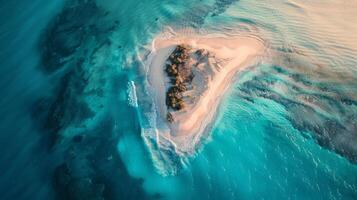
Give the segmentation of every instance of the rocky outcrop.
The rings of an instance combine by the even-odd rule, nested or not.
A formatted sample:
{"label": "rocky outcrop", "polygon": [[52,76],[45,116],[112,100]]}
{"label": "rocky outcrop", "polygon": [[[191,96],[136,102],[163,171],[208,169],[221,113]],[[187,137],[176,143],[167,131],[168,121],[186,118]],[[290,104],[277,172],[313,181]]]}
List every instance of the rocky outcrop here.
{"label": "rocky outcrop", "polygon": [[[191,82],[193,78],[193,74],[190,66],[187,65],[187,61],[189,58],[189,53],[190,47],[183,45],[178,45],[168,58],[166,66],[165,71],[170,79],[171,85],[168,89],[166,95],[166,104],[169,109],[176,111],[181,110],[186,107],[183,98],[183,92],[187,91],[187,85]],[[167,115],[167,120],[170,122],[174,121],[172,116],[169,112]]]}
{"label": "rocky outcrop", "polygon": [[184,109],[187,105],[184,99],[190,99],[192,98],[188,95],[184,93],[192,88],[193,88],[192,82],[195,76],[194,70],[198,70],[197,68],[199,64],[204,63],[209,53],[204,49],[193,49],[187,45],[181,44],[177,45],[173,52],[171,53],[166,62],[165,71],[170,80],[170,85],[166,93],[166,104],[168,108],[168,112],[166,117],[168,122],[173,122],[174,118],[170,112],[180,111],[180,110]]}

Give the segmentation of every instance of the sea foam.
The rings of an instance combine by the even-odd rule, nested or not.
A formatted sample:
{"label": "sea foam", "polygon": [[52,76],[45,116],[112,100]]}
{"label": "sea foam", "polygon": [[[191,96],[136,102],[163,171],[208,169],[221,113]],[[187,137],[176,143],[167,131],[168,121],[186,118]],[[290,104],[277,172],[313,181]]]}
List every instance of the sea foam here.
{"label": "sea foam", "polygon": [[128,86],[127,90],[128,96],[128,101],[129,105],[130,105],[134,107],[138,107],[137,96],[136,91],[136,87],[134,83],[134,81],[130,81],[129,83],[128,81]]}

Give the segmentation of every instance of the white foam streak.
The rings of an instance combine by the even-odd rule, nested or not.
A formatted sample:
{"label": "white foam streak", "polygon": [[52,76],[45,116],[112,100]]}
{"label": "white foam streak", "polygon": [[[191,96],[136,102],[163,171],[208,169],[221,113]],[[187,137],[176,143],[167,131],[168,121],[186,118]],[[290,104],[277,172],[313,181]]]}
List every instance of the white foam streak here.
{"label": "white foam streak", "polygon": [[134,107],[138,107],[137,96],[136,91],[136,87],[134,83],[134,81],[130,81],[129,83],[128,81],[128,87],[127,91],[128,95],[128,99],[129,105],[133,106]]}

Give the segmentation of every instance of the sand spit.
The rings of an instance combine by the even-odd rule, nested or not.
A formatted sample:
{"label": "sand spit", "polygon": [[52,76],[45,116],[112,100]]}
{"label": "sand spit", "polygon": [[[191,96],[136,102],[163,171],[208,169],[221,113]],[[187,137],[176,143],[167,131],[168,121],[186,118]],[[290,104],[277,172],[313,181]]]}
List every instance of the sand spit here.
{"label": "sand spit", "polygon": [[[173,144],[177,152],[182,153],[189,153],[193,152],[202,135],[207,132],[214,119],[218,105],[220,104],[222,97],[229,87],[235,74],[240,71],[254,64],[264,51],[264,45],[260,40],[248,37],[232,37],[228,38],[224,37],[193,36],[185,37],[176,36],[171,38],[157,38],[153,41],[151,59],[147,62],[148,68],[148,80],[150,87],[158,113],[157,118],[157,131],[161,138],[165,138]],[[177,93],[172,94],[172,88],[180,85],[181,90],[175,91]],[[176,98],[171,98],[173,94]]]}

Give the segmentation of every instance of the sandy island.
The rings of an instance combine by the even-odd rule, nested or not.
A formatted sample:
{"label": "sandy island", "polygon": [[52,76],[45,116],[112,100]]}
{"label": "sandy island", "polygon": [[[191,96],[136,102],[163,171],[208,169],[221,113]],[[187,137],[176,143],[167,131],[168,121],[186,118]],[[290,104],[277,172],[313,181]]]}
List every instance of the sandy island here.
{"label": "sandy island", "polygon": [[[258,57],[263,54],[264,48],[263,42],[255,38],[245,37],[233,37],[229,38],[221,37],[215,37],[191,36],[189,37],[173,37],[169,39],[161,38],[157,38],[153,41],[152,48],[152,55],[148,65],[148,79],[158,113],[157,120],[158,124],[157,128],[161,138],[169,140],[175,147],[176,151],[183,153],[188,153],[193,151],[201,136],[205,133],[212,123],[222,96],[230,85],[233,77],[238,72],[256,62]],[[176,98],[171,98],[170,93],[176,81],[184,88],[173,94]],[[180,71],[180,67],[185,69],[186,76],[182,78],[180,73],[175,72],[178,76],[172,76],[172,65]],[[183,63],[174,64],[171,62],[179,62]],[[176,54],[180,58],[173,58]],[[180,61],[169,61],[175,59]]]}

